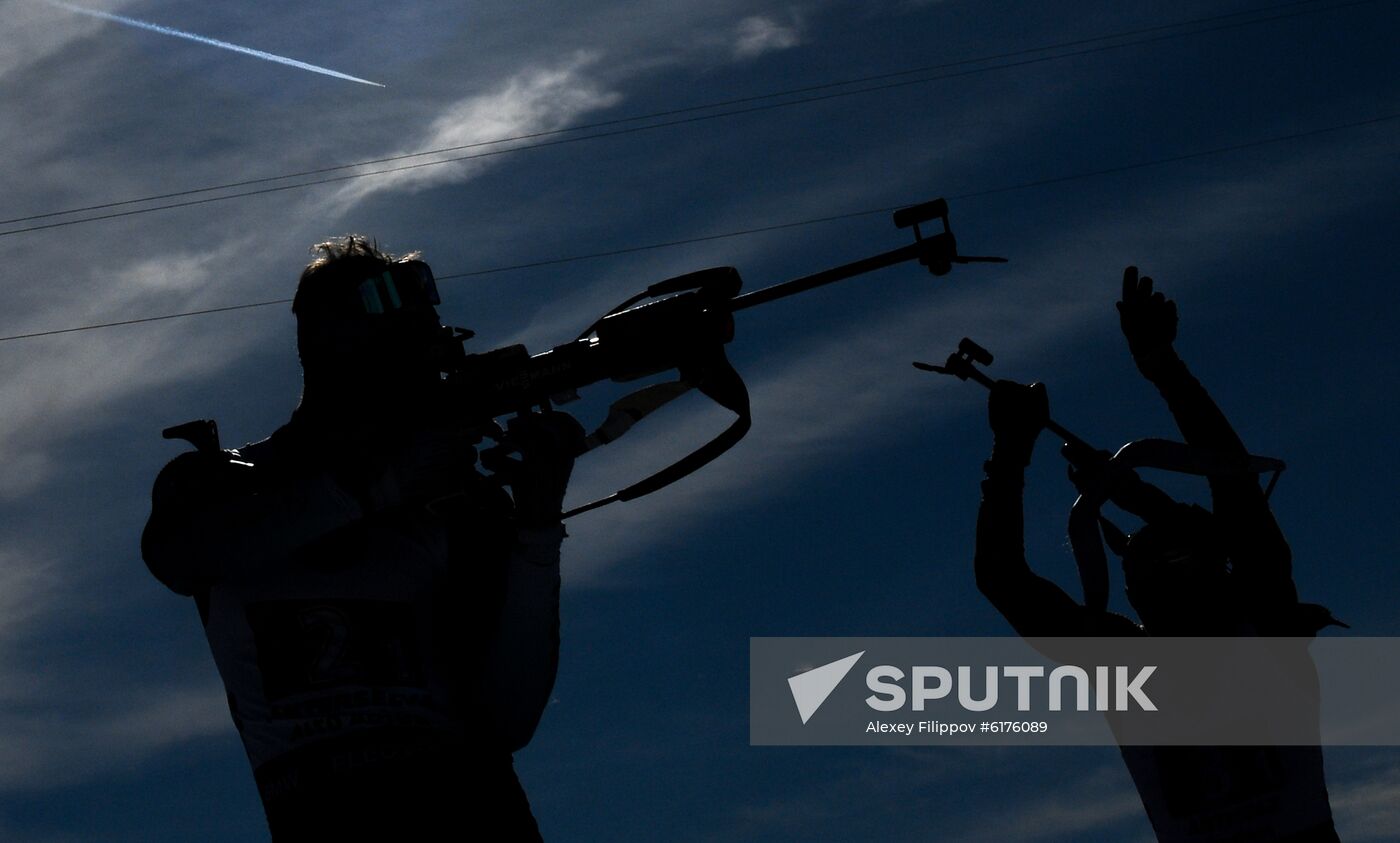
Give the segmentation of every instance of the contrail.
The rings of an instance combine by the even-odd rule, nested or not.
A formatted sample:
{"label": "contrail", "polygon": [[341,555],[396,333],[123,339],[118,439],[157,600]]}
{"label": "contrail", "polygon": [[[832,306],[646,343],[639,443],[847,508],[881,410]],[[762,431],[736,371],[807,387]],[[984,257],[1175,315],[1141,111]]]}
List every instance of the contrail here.
{"label": "contrail", "polygon": [[199,35],[110,13],[79,7],[57,0],[43,0],[48,4],[73,12],[167,35],[178,37],[330,76],[377,87],[385,87],[385,85],[293,59]]}

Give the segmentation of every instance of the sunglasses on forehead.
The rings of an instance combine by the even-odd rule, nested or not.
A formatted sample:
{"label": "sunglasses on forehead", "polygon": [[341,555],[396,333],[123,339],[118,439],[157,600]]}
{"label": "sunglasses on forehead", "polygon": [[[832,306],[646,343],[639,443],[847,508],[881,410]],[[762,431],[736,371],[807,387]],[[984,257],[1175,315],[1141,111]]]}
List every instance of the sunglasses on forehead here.
{"label": "sunglasses on forehead", "polygon": [[417,309],[441,304],[432,270],[425,262],[412,260],[393,264],[377,275],[364,279],[358,286],[359,303],[365,314],[378,315],[405,309]]}

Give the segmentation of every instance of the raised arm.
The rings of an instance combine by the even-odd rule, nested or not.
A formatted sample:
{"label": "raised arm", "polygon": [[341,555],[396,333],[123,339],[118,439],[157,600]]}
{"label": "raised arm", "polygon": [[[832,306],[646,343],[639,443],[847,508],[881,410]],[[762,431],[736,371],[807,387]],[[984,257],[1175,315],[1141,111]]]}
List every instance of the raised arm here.
{"label": "raised arm", "polygon": [[1153,280],[1149,277],[1139,277],[1137,267],[1129,266],[1124,270],[1121,300],[1117,303],[1122,329],[1135,362],[1140,371],[1161,393],[1187,444],[1228,462],[1237,476],[1242,476],[1249,455],[1243,443],[1221,411],[1202,386],[1192,375],[1174,349],[1178,320],[1176,304],[1162,293],[1153,291]]}
{"label": "raised arm", "polygon": [[978,515],[974,566],[978,588],[1023,637],[1061,637],[1135,634],[1137,628],[1124,617],[1089,611],[1051,581],[1036,574],[1027,563],[1024,546],[1023,500],[1024,472],[1030,461],[1035,441],[1049,417],[1047,392],[1042,384],[1027,386],[1000,380],[993,387],[989,400],[989,419],[995,436],[991,457],[984,465],[986,476],[981,485],[982,497]]}
{"label": "raised arm", "polygon": [[1119,310],[1122,329],[1138,369],[1160,392],[1186,443],[1219,464],[1221,471],[1208,477],[1217,524],[1228,546],[1235,574],[1247,581],[1247,593],[1268,600],[1297,601],[1291,577],[1291,552],[1262,492],[1256,475],[1248,472],[1248,450],[1223,413],[1173,348],[1178,322],[1176,304],[1154,288],[1151,277],[1139,277],[1137,268],[1129,265],[1124,272]]}

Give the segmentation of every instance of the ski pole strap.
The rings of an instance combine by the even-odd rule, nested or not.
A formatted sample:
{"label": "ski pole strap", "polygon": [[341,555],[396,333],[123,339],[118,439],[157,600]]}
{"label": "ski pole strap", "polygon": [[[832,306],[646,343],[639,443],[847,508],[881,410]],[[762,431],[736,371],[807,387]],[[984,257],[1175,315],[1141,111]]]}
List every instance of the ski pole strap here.
{"label": "ski pole strap", "polygon": [[726,358],[722,347],[717,347],[702,360],[680,367],[682,375],[680,381],[654,385],[626,396],[614,405],[609,417],[589,439],[601,444],[616,438],[600,439],[606,427],[608,435],[617,430],[625,431],[646,415],[694,387],[720,405],[736,414],[736,420],[716,437],[669,466],[619,491],[563,513],[562,518],[566,519],[616,501],[629,501],[658,490],[694,472],[737,444],[751,428],[751,413],[749,395],[742,379]]}

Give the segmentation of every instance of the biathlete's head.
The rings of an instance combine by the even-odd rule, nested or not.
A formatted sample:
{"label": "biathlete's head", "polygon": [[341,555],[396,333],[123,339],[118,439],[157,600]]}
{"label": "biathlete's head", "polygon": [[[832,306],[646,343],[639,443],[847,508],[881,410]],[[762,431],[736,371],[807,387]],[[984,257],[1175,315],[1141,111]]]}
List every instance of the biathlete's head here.
{"label": "biathlete's head", "polygon": [[1168,635],[1207,634],[1231,622],[1230,576],[1227,557],[1216,534],[1213,515],[1202,507],[1179,505],[1170,515],[1147,524],[1131,535],[1121,553],[1128,599],[1148,632]]}
{"label": "biathlete's head", "polygon": [[297,319],[298,351],[308,385],[323,382],[337,390],[350,389],[371,392],[395,391],[436,380],[439,375],[432,365],[433,351],[441,343],[443,330],[435,306],[440,303],[432,272],[416,252],[398,257],[379,250],[376,243],[358,234],[317,243],[312,249],[317,255],[302,272],[292,306]]}

